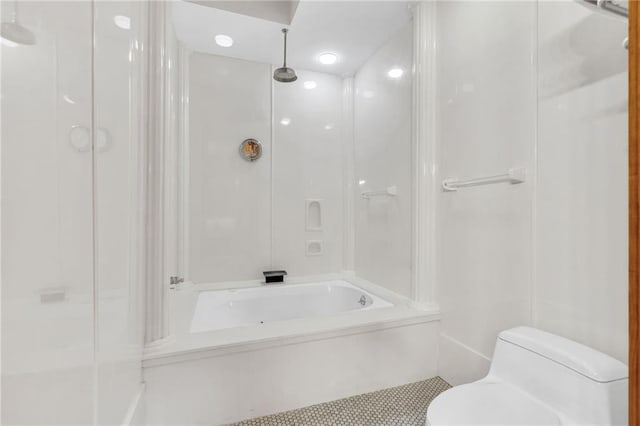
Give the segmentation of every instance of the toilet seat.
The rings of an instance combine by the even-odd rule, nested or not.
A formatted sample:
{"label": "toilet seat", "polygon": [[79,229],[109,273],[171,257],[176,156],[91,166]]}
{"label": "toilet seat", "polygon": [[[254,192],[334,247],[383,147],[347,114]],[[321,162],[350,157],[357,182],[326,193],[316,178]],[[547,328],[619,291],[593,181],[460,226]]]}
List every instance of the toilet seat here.
{"label": "toilet seat", "polygon": [[434,426],[489,425],[495,426],[502,425],[507,426],[540,425],[559,425],[563,423],[557,413],[546,407],[511,385],[499,382],[481,381],[455,387],[444,392],[434,399],[428,409],[427,416],[427,425]]}

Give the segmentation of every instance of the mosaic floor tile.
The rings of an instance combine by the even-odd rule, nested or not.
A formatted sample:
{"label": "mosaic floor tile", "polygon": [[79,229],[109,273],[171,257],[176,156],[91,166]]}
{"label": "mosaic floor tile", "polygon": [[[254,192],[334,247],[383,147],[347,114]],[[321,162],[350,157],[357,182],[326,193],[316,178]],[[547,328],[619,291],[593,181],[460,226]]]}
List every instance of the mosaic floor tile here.
{"label": "mosaic floor tile", "polygon": [[303,408],[248,420],[237,423],[230,426],[424,426],[428,404],[440,393],[450,388],[450,384],[438,377],[428,380],[360,395]]}

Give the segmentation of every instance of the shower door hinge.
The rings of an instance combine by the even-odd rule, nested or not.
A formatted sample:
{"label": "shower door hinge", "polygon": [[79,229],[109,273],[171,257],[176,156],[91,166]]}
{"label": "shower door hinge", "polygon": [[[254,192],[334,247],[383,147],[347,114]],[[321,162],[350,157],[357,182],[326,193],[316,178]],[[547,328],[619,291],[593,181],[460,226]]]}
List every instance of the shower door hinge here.
{"label": "shower door hinge", "polygon": [[177,276],[171,276],[170,279],[170,283],[169,288],[172,289],[176,289],[178,284],[183,283],[185,279]]}

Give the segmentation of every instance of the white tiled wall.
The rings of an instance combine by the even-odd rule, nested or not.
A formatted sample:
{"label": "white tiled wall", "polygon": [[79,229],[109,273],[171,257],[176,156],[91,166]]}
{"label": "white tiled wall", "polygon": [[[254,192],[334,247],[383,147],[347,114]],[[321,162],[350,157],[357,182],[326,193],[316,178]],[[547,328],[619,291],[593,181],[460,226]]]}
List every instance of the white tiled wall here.
{"label": "white tiled wall", "polygon": [[498,332],[510,327],[531,323],[533,170],[536,129],[535,32],[536,6],[534,2],[440,2],[437,6],[437,126],[439,178],[472,178],[502,174],[515,165],[529,169],[528,182],[518,185],[504,184],[469,188],[453,193],[440,192],[438,200],[438,259],[437,298],[442,311],[442,331],[440,351],[440,375],[452,385],[479,378],[486,372]]}
{"label": "white tiled wall", "polygon": [[[355,193],[355,270],[357,275],[404,296],[410,296],[411,289],[412,211],[412,88],[412,24],[409,23],[365,62],[354,77],[354,97],[355,175],[357,182]],[[395,185],[398,190],[397,196],[365,199],[360,196],[360,192],[382,190]],[[388,72],[396,67],[404,72],[400,78],[390,78]]]}
{"label": "white tiled wall", "polygon": [[[343,261],[343,167],[341,130],[342,112],[342,79],[332,75],[298,70],[299,80],[286,84],[273,82],[270,65],[193,52],[189,60],[189,200],[189,278],[195,282],[218,282],[262,279],[262,271],[273,269],[286,269],[290,275],[313,275],[341,272]],[[263,156],[256,162],[246,162],[239,154],[239,145],[247,138],[257,139],[263,146]],[[307,200],[317,200],[321,211],[321,229],[308,229],[306,221]],[[307,245],[316,241],[321,247],[321,254],[308,255]],[[315,82],[315,88],[305,88],[305,82]]]}
{"label": "white tiled wall", "polygon": [[443,314],[440,347],[440,374],[453,385],[477,379],[486,372],[498,331],[527,323],[586,344],[625,361],[627,356],[627,107],[627,53],[621,46],[627,30],[625,20],[599,14],[569,0],[554,2],[439,2],[437,6],[437,54],[438,142],[440,178],[464,178],[503,173],[511,166],[525,166],[528,170],[527,182],[520,185],[500,185],[471,188],[454,193],[439,194],[438,229],[439,234],[437,296]]}
{"label": "white tiled wall", "polygon": [[[273,267],[286,269],[291,275],[312,275],[341,272],[343,260],[343,168],[349,165],[342,159],[343,143],[349,143],[341,139],[342,123],[342,79],[335,75],[297,70],[298,80],[293,83],[274,83],[273,89],[274,103],[273,123],[274,127],[273,158]],[[315,229],[315,223],[307,224],[307,200],[316,200],[320,207],[320,229]],[[318,255],[307,255],[307,246],[317,240],[322,252]],[[306,88],[305,83],[310,87],[312,82],[316,83],[316,88]]]}
{"label": "white tiled wall", "polygon": [[594,347],[623,361],[627,360],[627,131],[627,52],[622,46],[622,41],[627,35],[627,21],[620,18],[598,14],[571,1],[539,2],[539,112],[538,167],[536,222],[536,249],[535,324],[542,329],[565,336]]}
{"label": "white tiled wall", "polygon": [[[189,172],[188,196],[189,200],[189,264],[188,278],[196,282],[242,281],[261,278],[261,272],[270,268],[271,260],[271,126],[271,86],[270,65],[193,52],[189,57]],[[263,146],[262,158],[254,162],[245,161],[239,154],[240,143],[249,138],[257,139]]]}

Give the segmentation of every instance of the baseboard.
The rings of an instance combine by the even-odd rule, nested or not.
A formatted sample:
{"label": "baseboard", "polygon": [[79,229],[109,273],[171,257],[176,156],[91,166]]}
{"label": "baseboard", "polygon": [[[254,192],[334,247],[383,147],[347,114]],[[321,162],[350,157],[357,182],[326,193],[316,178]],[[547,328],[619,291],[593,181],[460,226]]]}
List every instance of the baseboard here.
{"label": "baseboard", "polygon": [[121,426],[134,426],[138,425],[141,426],[145,424],[144,419],[144,397],[146,385],[143,381],[139,386],[138,390],[132,399],[124,418]]}
{"label": "baseboard", "polygon": [[440,333],[439,342],[439,355],[438,368],[439,376],[450,384],[454,386],[471,382],[478,380],[485,376],[489,370],[491,359],[466,345],[449,336],[444,333]]}

